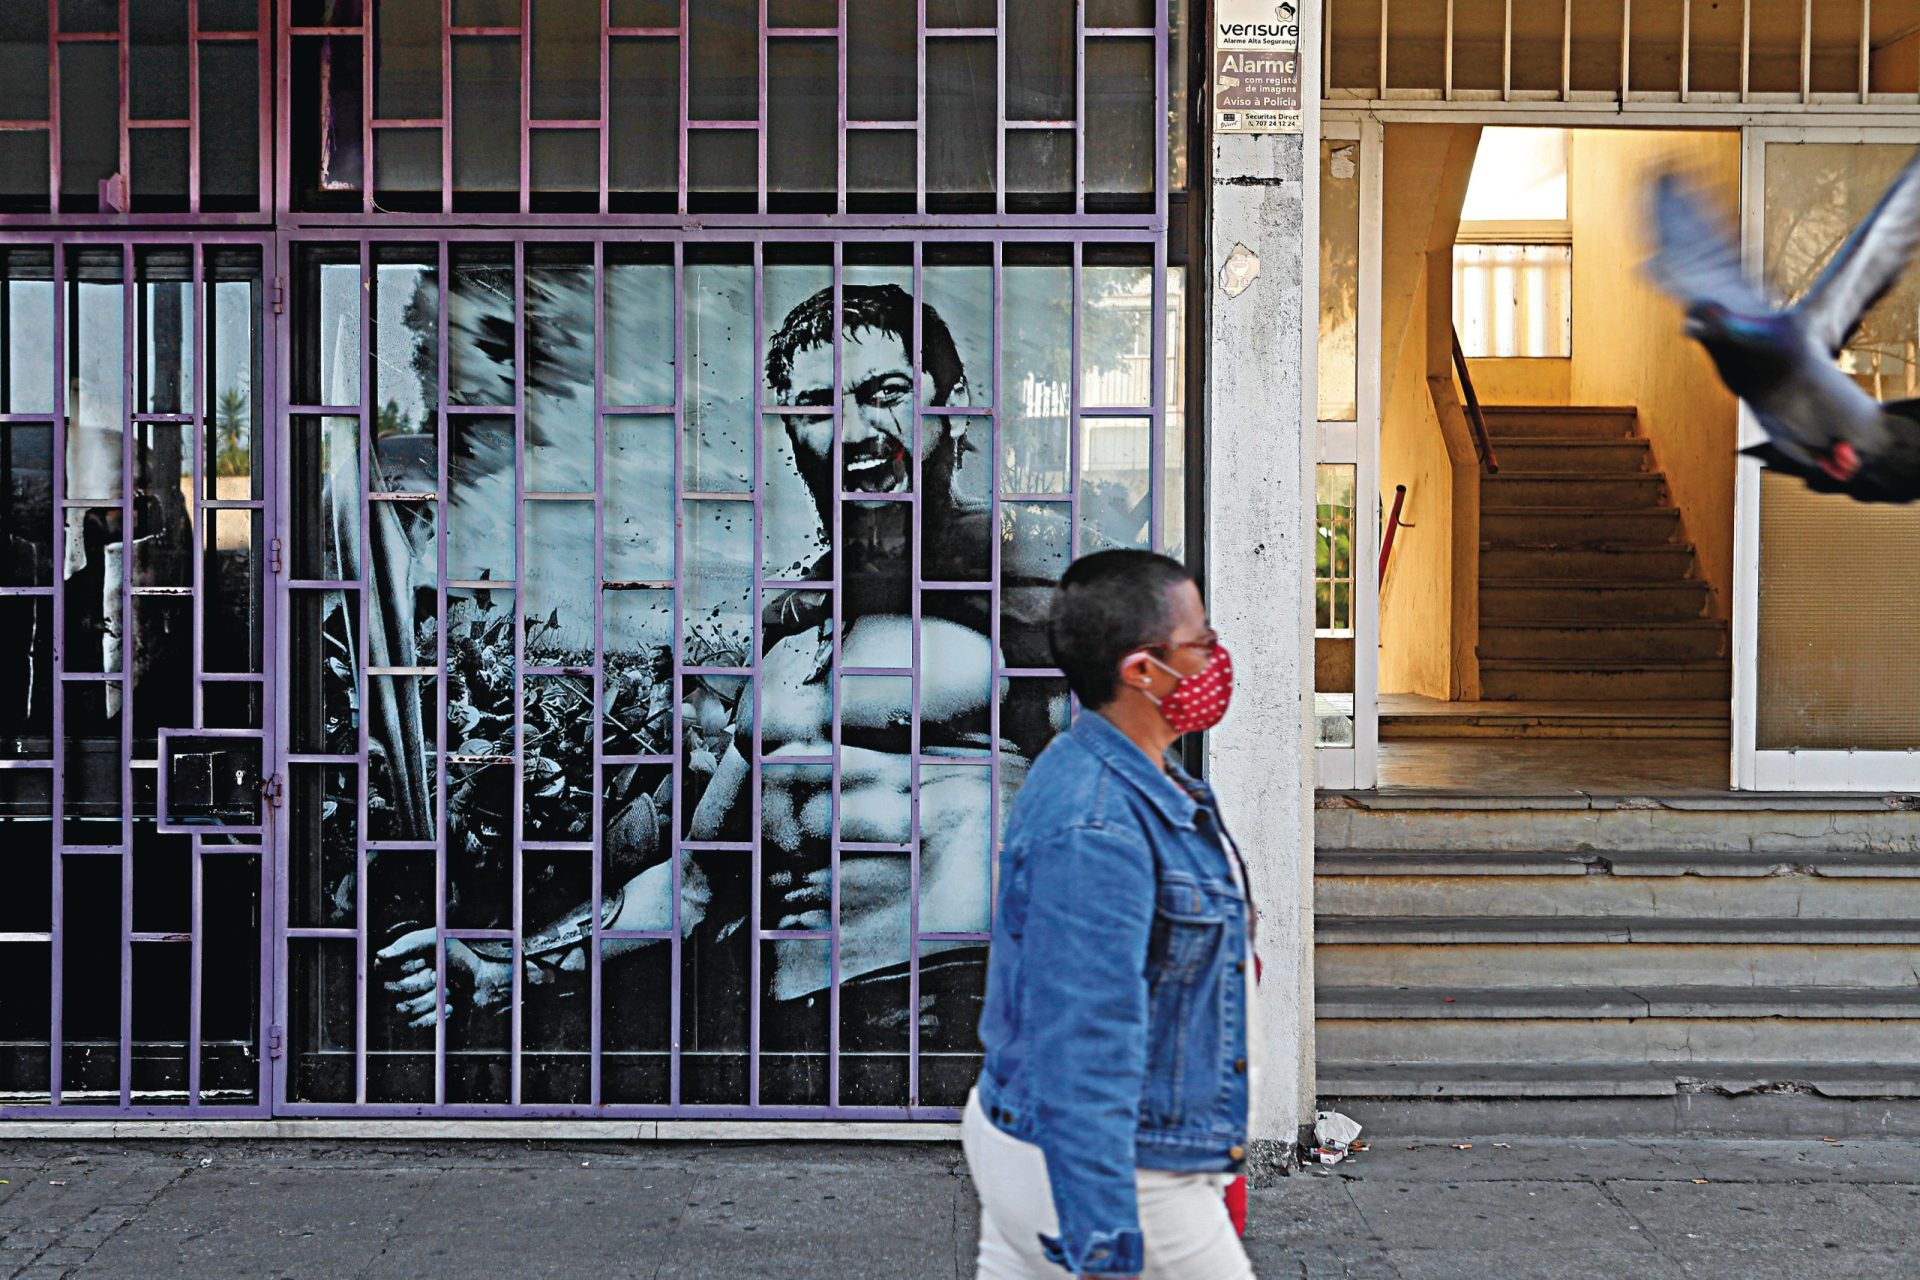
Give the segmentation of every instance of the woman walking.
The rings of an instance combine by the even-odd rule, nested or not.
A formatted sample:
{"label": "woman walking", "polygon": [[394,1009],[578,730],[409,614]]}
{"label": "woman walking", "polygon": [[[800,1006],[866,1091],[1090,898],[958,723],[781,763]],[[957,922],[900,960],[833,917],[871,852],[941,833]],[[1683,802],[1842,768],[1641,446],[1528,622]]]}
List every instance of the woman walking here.
{"label": "woman walking", "polygon": [[1221,1190],[1244,1165],[1251,1093],[1249,1066],[1253,917],[1244,865],[1208,789],[1164,758],[1180,735],[1210,728],[1226,711],[1232,688],[1231,658],[1211,629],[1195,581],[1171,558],[1140,551],[1106,551],[1078,559],[1063,575],[1052,602],[1049,631],[1053,655],[1081,706],[1075,721],[1034,762],[1013,810],[1005,837],[981,1034],[987,1056],[962,1124],[966,1154],[982,1205],[976,1280],[1048,1280],[1061,1274],[1175,1280],[1237,1280],[1254,1275],[1228,1216]]}

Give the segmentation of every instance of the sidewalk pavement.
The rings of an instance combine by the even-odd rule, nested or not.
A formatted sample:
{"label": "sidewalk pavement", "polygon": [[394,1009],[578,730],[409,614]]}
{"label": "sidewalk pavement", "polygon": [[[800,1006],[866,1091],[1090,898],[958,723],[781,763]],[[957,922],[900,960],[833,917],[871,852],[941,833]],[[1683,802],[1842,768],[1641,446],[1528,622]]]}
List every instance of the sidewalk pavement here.
{"label": "sidewalk pavement", "polygon": [[[970,1277],[975,1216],[964,1162],[955,1144],[510,1143],[474,1142],[2,1142],[0,1155],[0,1274],[30,1280],[58,1277],[457,1277],[610,1280],[614,1277]],[[1715,1142],[1474,1139],[1470,1147],[1369,1134],[1373,1147],[1338,1166],[1275,1179],[1253,1191],[1248,1247],[1262,1280],[1284,1277],[1492,1278],[1834,1277],[1838,1280],[1920,1276],[1920,1143],[1820,1140]]]}

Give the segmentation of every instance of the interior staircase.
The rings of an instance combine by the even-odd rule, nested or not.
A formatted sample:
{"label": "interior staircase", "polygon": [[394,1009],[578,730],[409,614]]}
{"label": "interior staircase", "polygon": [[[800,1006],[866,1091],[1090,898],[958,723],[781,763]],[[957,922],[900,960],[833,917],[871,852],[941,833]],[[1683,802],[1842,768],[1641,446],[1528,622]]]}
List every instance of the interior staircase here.
{"label": "interior staircase", "polygon": [[[1802,798],[1799,811],[1755,798],[1693,808],[1397,805],[1383,798],[1323,797],[1316,815],[1316,954],[1318,1094],[1328,1104],[1391,1132],[1474,1132],[1569,1126],[1572,1131],[1666,1131],[1775,1132],[1801,1124],[1822,1135],[1889,1123],[1898,1105],[1833,1114],[1837,1099],[1920,1099],[1920,923],[1912,909],[1920,879],[1920,826],[1880,798]],[[1920,1102],[1912,1102],[1901,1124],[1920,1127]]]}
{"label": "interior staircase", "polygon": [[1726,623],[1710,616],[1710,588],[1696,574],[1695,554],[1646,439],[1636,434],[1634,409],[1606,407],[1539,408],[1487,407],[1484,413],[1501,469],[1482,478],[1478,653],[1483,699],[1494,702],[1620,702],[1721,701],[1731,697]]}

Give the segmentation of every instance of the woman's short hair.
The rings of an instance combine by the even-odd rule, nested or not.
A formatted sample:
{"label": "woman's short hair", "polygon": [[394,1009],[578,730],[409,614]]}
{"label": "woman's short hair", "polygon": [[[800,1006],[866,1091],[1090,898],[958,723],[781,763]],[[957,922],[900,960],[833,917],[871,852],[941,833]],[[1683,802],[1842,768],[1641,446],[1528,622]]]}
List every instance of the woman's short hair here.
{"label": "woman's short hair", "polygon": [[1068,567],[1055,589],[1049,613],[1049,641],[1054,660],[1083,706],[1097,709],[1109,703],[1117,693],[1119,660],[1136,649],[1168,641],[1175,621],[1170,590],[1193,578],[1181,564],[1165,555],[1139,550],[1107,550],[1083,556]]}

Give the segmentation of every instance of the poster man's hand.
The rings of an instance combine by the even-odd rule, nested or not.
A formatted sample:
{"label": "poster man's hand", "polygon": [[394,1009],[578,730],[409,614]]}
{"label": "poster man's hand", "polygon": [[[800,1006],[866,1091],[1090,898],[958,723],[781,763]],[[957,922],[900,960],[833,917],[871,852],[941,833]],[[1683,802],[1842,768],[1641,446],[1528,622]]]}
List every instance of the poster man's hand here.
{"label": "poster man's hand", "polygon": [[[396,998],[394,1008],[414,1028],[432,1027],[440,1014],[434,1007],[438,968],[433,962],[437,936],[432,928],[421,928],[405,934],[377,953],[378,960],[399,965],[400,978],[385,983],[386,990]],[[483,1009],[498,1008],[510,1002],[512,991],[512,970],[509,962],[486,959],[455,938],[445,943],[450,983],[457,975],[470,986],[473,1003]],[[451,1013],[451,996],[444,1011]]]}

